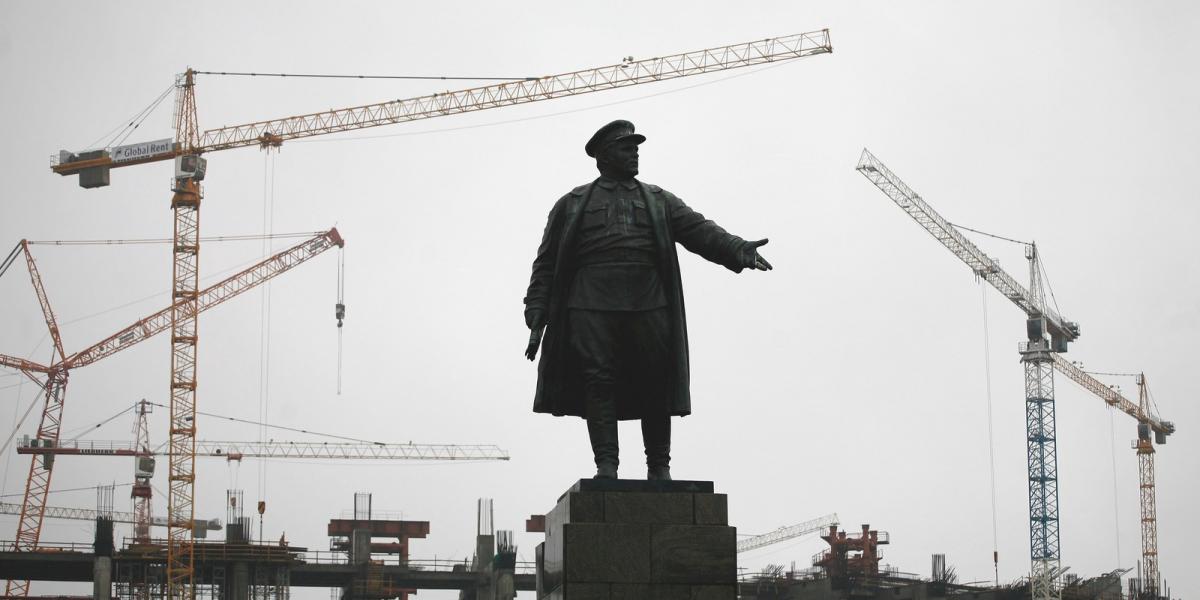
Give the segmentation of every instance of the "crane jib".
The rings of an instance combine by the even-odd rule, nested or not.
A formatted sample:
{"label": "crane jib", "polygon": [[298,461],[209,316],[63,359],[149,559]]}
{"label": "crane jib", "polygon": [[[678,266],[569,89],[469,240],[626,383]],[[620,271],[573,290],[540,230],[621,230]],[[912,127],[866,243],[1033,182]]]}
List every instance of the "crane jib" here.
{"label": "crane jib", "polygon": [[[626,60],[619,64],[491,85],[249,123],[207,130],[187,142],[187,152],[176,141],[169,151],[120,160],[107,150],[96,150],[74,154],[62,150],[51,170],[61,175],[80,174],[80,185],[87,188],[108,186],[108,169],[173,159],[180,156],[250,146],[279,147],[284,141],[547,100],[690,76],[832,53],[832,46],[828,28],[804,33],[775,37],[640,60]],[[185,96],[194,84],[189,70],[186,84],[180,84],[179,91]]]}

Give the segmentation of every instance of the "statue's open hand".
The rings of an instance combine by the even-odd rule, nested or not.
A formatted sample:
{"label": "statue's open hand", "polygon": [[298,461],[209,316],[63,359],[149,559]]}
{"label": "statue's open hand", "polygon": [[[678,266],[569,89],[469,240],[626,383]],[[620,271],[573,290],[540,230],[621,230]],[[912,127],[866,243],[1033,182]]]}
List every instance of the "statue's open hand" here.
{"label": "statue's open hand", "polygon": [[527,347],[525,351],[525,355],[528,360],[533,361],[536,357],[541,340],[544,326],[540,326],[531,328]]}
{"label": "statue's open hand", "polygon": [[758,253],[757,249],[762,246],[767,244],[769,240],[765,238],[760,240],[748,242],[744,247],[745,261],[745,266],[757,270],[764,271],[773,270],[772,265]]}

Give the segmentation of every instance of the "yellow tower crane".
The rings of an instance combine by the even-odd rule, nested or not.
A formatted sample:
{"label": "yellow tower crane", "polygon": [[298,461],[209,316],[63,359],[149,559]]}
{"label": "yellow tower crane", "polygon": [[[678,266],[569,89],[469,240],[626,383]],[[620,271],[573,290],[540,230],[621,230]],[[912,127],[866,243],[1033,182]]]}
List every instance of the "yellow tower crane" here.
{"label": "yellow tower crane", "polygon": [[206,163],[204,153],[247,146],[276,147],[290,140],[509,106],[794,59],[833,52],[828,29],[634,61],[630,59],[609,66],[461,90],[200,131],[198,125],[195,95],[196,71],[189,69],[176,80],[175,139],[79,153],[62,151],[51,170],[61,175],[78,175],[82,188],[107,186],[110,169],[138,164],[174,160],[175,174],[171,204],[174,212],[174,254],[172,288],[177,307],[172,314],[172,342],[169,477],[168,600],[190,600],[192,593],[191,524],[194,484],[197,320],[191,307],[198,293],[199,214]]}

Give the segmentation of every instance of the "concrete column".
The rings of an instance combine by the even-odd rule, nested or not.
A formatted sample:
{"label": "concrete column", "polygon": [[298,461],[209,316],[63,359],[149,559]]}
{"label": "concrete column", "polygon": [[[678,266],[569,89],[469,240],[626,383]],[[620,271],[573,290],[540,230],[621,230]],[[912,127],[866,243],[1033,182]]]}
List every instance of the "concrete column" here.
{"label": "concrete column", "polygon": [[251,583],[248,563],[242,562],[237,562],[232,565],[231,573],[229,579],[229,591],[228,600],[249,600],[250,592],[249,588]]}
{"label": "concrete column", "polygon": [[93,578],[93,596],[94,600],[112,600],[112,559],[108,556],[98,556],[94,559]]}
{"label": "concrete column", "polygon": [[354,529],[351,533],[349,559],[351,564],[364,564],[369,561],[371,553],[370,549],[372,540],[371,529]]}

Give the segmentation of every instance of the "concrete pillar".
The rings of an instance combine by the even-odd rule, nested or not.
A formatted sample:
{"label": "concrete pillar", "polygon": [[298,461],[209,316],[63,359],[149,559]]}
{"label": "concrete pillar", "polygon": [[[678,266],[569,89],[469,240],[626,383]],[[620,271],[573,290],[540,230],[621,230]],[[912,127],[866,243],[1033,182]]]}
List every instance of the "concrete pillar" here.
{"label": "concrete pillar", "polygon": [[93,578],[93,598],[96,600],[112,600],[112,558],[108,556],[98,556],[94,559]]}
{"label": "concrete pillar", "polygon": [[251,583],[249,567],[248,563],[242,562],[233,563],[229,580],[229,591],[228,600],[249,600]]}
{"label": "concrete pillar", "polygon": [[351,533],[349,559],[351,564],[365,564],[369,561],[371,553],[370,549],[371,545],[372,537],[370,529],[365,528],[363,529],[354,529]]}

